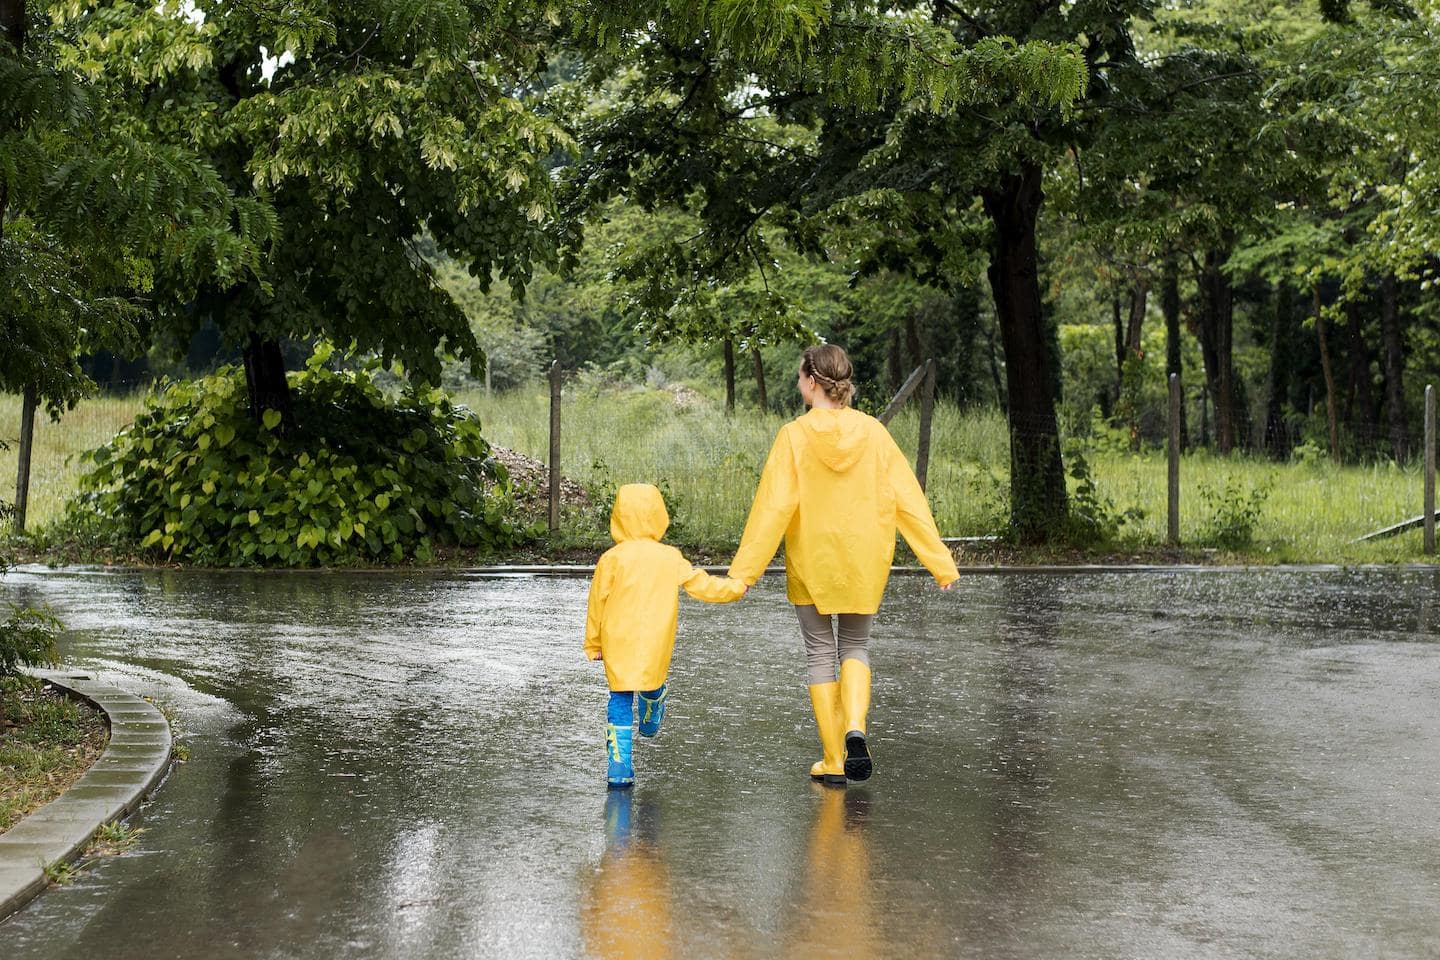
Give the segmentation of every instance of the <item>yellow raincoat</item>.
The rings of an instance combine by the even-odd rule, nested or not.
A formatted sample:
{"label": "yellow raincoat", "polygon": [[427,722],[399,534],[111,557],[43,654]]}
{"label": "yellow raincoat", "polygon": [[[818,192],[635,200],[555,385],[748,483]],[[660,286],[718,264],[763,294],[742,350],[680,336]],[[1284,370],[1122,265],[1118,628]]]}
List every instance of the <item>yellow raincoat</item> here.
{"label": "yellow raincoat", "polygon": [[648,691],[658,689],[665,681],[674,646],[678,617],[678,589],[682,587],[695,599],[720,603],[734,601],[744,594],[746,585],[734,580],[712,576],[691,564],[676,548],[659,542],[670,522],[660,491],[651,484],[627,484],[618,489],[611,517],[611,535],[617,544],[601,556],[592,579],[585,632],[585,653],[591,660],[603,657],[609,688],[615,691]]}
{"label": "yellow raincoat", "polygon": [[874,614],[879,608],[894,555],[897,527],[920,561],[943,587],[960,578],[952,556],[941,541],[923,491],[906,459],[883,424],[872,417],[849,408],[833,409],[815,408],[781,428],[764,467],[740,546],[729,569],[729,575],[751,586],[770,562],[783,536],[786,546],[787,596],[793,605],[815,605],[820,614],[845,613]]}

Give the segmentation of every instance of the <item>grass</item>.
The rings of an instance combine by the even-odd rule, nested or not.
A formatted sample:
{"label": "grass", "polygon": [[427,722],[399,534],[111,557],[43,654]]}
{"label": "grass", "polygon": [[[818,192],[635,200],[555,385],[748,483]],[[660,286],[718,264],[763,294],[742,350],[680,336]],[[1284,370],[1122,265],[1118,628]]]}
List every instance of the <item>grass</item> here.
{"label": "grass", "polygon": [[[597,509],[567,513],[561,536],[546,546],[551,552],[608,546],[605,499],[620,482],[656,482],[665,492],[677,521],[669,540],[718,554],[734,548],[769,446],[786,416],[743,410],[727,418],[712,400],[691,393],[684,406],[667,390],[604,387],[584,381],[566,389],[562,428],[562,470],[597,495]],[[1381,563],[1423,560],[1419,530],[1374,543],[1352,544],[1353,538],[1420,513],[1421,481],[1419,467],[1385,463],[1336,467],[1327,461],[1278,463],[1245,455],[1221,458],[1200,450],[1183,458],[1181,542],[1194,549],[1216,544],[1216,508],[1203,493],[1231,490],[1231,502],[1258,488],[1265,491],[1250,545],[1189,557],[1275,562]],[[928,491],[941,531],[946,536],[985,536],[1001,531],[1008,508],[1008,435],[1004,418],[996,411],[964,411],[943,403],[936,408]],[[55,425],[42,417],[37,426],[30,512],[32,530],[58,519],[82,469],[74,455],[107,439],[139,411],[139,398],[90,399]],[[1166,465],[1163,451],[1130,452],[1103,444],[1085,451],[1100,499],[1112,503],[1115,512],[1135,509],[1143,516],[1124,525],[1112,541],[1090,552],[1106,556],[1153,554],[1162,550],[1166,520]],[[480,415],[488,439],[544,461],[548,444],[548,392],[538,386],[487,397],[481,391],[455,395]],[[890,425],[900,445],[913,460],[918,436],[918,414],[911,404]],[[0,437],[13,437],[18,420],[19,399],[0,397]],[[0,478],[14,477],[15,452],[0,451]]]}
{"label": "grass", "polygon": [[[86,400],[55,422],[42,410],[35,418],[34,449],[32,456],[30,494],[27,512],[27,527],[37,527],[53,521],[63,513],[65,500],[76,490],[85,466],[76,455],[99,446],[131,422],[141,407],[140,395],[124,397],[102,397]],[[0,438],[10,449],[0,449],[0,498],[11,503],[14,499],[18,457],[18,441],[22,406],[20,396],[0,394]]]}
{"label": "grass", "polygon": [[103,751],[108,731],[99,713],[48,689],[28,678],[13,677],[0,680],[0,832],[7,830],[28,813],[55,798],[84,773]]}
{"label": "grass", "polygon": [[87,858],[91,857],[114,856],[133,848],[140,836],[145,832],[144,828],[136,828],[123,821],[116,820],[106,823],[97,828],[84,854]]}
{"label": "grass", "polygon": [[[566,392],[562,425],[562,470],[602,492],[621,482],[644,481],[660,484],[681,522],[672,539],[677,543],[729,549],[739,538],[758,476],[775,432],[787,417],[742,410],[728,419],[711,403],[678,408],[666,391],[637,389],[619,392],[579,389]],[[1259,488],[1264,498],[1249,547],[1217,550],[1216,558],[1271,562],[1386,563],[1424,560],[1419,531],[1361,545],[1351,539],[1421,513],[1422,477],[1418,465],[1398,467],[1391,463],[1337,466],[1327,461],[1282,463],[1243,455],[1224,458],[1200,451],[1184,456],[1181,468],[1181,543],[1201,547],[1216,541],[1216,507],[1204,493],[1242,497]],[[998,411],[968,411],[940,403],[935,412],[927,489],[943,536],[992,536],[1002,530],[1008,509],[1008,430]],[[1117,554],[1161,549],[1166,533],[1166,458],[1162,450],[1139,453],[1101,449],[1086,450],[1099,498],[1112,502],[1115,511],[1140,511],[1101,552]],[[481,416],[487,438],[536,458],[545,459],[548,440],[548,393],[534,388],[486,397],[482,394],[456,396]],[[890,428],[913,463],[918,440],[918,414],[912,405],[897,415]],[[571,537],[593,536],[595,545],[606,545],[605,531],[594,522]]]}

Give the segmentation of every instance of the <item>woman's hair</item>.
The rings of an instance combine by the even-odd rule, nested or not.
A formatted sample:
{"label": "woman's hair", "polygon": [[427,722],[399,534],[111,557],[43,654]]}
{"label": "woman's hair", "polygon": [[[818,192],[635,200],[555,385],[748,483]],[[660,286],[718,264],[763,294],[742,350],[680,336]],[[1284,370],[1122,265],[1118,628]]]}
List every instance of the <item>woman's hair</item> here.
{"label": "woman's hair", "polygon": [[843,348],[833,344],[823,344],[809,347],[803,351],[801,369],[808,376],[812,377],[822,388],[829,399],[843,407],[849,406],[855,392],[852,380],[853,372],[852,364]]}

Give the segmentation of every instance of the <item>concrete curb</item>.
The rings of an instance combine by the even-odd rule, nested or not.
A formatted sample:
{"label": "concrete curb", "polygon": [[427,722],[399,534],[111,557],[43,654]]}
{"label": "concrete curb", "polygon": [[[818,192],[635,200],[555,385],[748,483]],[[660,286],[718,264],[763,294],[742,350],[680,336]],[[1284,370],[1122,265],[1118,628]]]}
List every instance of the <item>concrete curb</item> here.
{"label": "concrete curb", "polygon": [[150,794],[169,769],[173,739],[167,720],[153,704],[77,671],[31,671],[35,675],[96,706],[107,715],[111,736],[103,754],[76,783],[58,798],[30,814],[0,837],[0,922],[19,909],[49,886],[44,869],[54,864],[72,861],[80,856],[100,826],[127,817]]}

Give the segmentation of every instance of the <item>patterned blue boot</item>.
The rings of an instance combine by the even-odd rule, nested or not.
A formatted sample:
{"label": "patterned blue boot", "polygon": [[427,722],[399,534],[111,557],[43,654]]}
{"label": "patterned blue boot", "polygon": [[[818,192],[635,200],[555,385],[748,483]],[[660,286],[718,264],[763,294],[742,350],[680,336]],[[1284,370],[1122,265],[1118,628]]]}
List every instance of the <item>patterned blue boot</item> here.
{"label": "patterned blue boot", "polygon": [[653,737],[658,733],[665,714],[666,701],[668,693],[668,684],[664,684],[658,690],[647,693],[643,692],[638,694],[639,712],[640,714],[638,728],[640,735],[647,737]]}
{"label": "patterned blue boot", "polygon": [[606,730],[607,762],[607,783],[610,788],[627,788],[634,785],[634,771],[632,759],[633,731],[631,727],[607,723]]}

